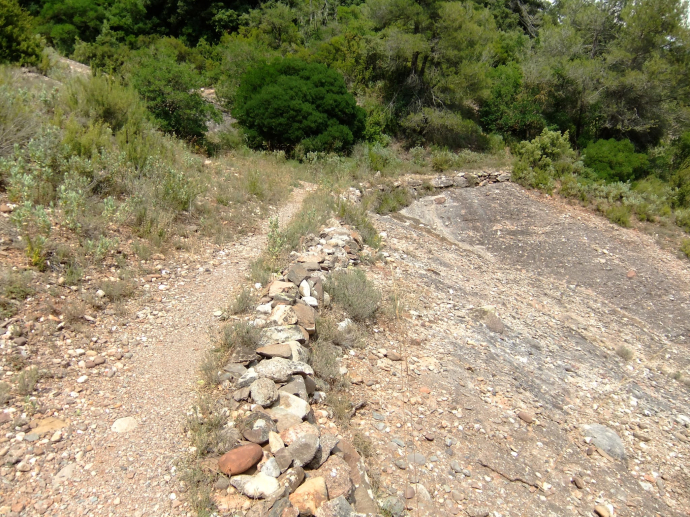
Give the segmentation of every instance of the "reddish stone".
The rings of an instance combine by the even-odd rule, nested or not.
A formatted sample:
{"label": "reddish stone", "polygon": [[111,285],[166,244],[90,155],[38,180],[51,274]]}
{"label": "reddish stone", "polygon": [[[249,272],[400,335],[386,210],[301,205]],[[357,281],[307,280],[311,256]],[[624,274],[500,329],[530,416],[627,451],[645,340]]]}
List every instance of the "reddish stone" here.
{"label": "reddish stone", "polygon": [[263,456],[263,449],[257,444],[248,444],[236,448],[224,454],[219,460],[219,469],[224,473],[228,475],[236,475],[245,472],[261,460]]}

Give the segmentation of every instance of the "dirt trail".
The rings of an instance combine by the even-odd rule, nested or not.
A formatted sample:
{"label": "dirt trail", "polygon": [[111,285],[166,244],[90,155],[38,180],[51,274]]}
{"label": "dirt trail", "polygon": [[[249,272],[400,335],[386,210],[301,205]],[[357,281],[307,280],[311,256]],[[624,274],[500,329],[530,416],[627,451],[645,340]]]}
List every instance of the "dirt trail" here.
{"label": "dirt trail", "polygon": [[[688,376],[688,338],[690,269],[687,263],[658,248],[650,237],[618,227],[582,209],[540,197],[510,183],[471,189],[454,189],[418,201],[401,213],[375,219],[378,230],[385,232],[389,264],[371,267],[370,274],[385,291],[401,297],[407,308],[401,319],[375,330],[367,350],[348,357],[344,363],[353,376],[378,381],[353,386],[353,398],[371,401],[351,423],[371,437],[376,447],[380,487],[409,508],[411,516],[439,514],[480,516],[523,515],[592,515],[595,506],[608,515],[686,515],[690,507],[690,411],[690,389],[674,375],[679,371]],[[600,424],[618,434],[626,458],[613,458],[614,449],[585,440],[585,424]],[[635,357],[626,361],[615,352],[624,347]],[[388,360],[392,350],[404,356],[402,362]]]}
{"label": "dirt trail", "polygon": [[[185,264],[174,265],[164,261],[162,271],[170,270],[174,277],[151,284],[152,295],[144,306],[139,300],[131,319],[109,329],[112,340],[128,347],[133,356],[125,369],[113,378],[91,377],[84,384],[71,386],[75,379],[65,383],[66,392],[53,394],[72,406],[65,414],[76,431],[71,438],[71,450],[55,470],[62,470],[63,476],[39,476],[28,489],[27,501],[43,500],[50,507],[45,515],[97,515],[148,516],[185,515],[189,509],[180,499],[180,482],[175,464],[189,444],[182,431],[185,416],[193,401],[200,360],[209,346],[208,329],[219,321],[213,313],[228,304],[239,287],[245,284],[250,264],[266,247],[268,225],[266,221],[261,232],[234,243],[208,257],[207,266],[184,274]],[[284,226],[299,209],[308,189],[300,188],[293,192],[289,201],[277,214],[280,226]],[[112,432],[111,427],[116,419],[134,417],[137,427],[125,433]],[[79,393],[68,393],[77,386],[84,389]]]}

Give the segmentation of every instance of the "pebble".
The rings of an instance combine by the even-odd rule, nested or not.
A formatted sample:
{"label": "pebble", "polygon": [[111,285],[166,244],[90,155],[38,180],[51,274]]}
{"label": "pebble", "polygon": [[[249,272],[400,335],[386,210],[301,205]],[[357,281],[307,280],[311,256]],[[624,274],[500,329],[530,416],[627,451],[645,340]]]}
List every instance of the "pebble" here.
{"label": "pebble", "polygon": [[138,424],[135,418],[131,417],[124,417],[116,420],[113,424],[111,428],[112,431],[118,433],[125,433],[130,431],[136,428]]}

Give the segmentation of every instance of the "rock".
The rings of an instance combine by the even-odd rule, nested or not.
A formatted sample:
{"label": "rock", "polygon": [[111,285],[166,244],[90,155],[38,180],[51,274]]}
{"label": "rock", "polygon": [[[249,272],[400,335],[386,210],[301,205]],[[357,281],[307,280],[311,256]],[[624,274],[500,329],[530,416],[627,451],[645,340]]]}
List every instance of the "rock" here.
{"label": "rock", "polygon": [[136,428],[138,424],[136,420],[132,417],[125,417],[116,420],[113,424],[111,428],[112,431],[118,433],[125,433],[130,431]]}
{"label": "rock", "polygon": [[230,480],[226,477],[224,476],[220,476],[216,482],[214,484],[214,489],[219,490],[226,490],[230,485]]}
{"label": "rock", "polygon": [[594,512],[600,517],[612,517],[612,514],[607,506],[602,505],[598,505],[594,507]]}
{"label": "rock", "polygon": [[495,313],[495,308],[491,306],[477,308],[472,310],[471,314],[473,318],[484,323],[488,329],[495,333],[503,334],[505,328],[502,322]]}
{"label": "rock", "polygon": [[313,434],[303,434],[291,443],[287,448],[288,453],[293,460],[293,465],[301,467],[309,463],[314,457],[319,446],[319,438]]}
{"label": "rock", "polygon": [[237,401],[238,402],[248,400],[251,394],[251,390],[250,387],[243,387],[245,388],[241,388],[234,391],[232,396],[233,400]]}
{"label": "rock", "polygon": [[298,289],[301,296],[303,297],[307,297],[311,296],[311,289],[309,284],[307,280],[303,280],[300,284]]}
{"label": "rock", "polygon": [[272,454],[274,454],[285,447],[285,445],[280,435],[274,432],[269,432],[269,449]]}
{"label": "rock", "polygon": [[454,186],[460,188],[465,188],[469,186],[469,183],[467,179],[463,176],[455,176],[453,180]]}
{"label": "rock", "polygon": [[296,441],[301,436],[307,434],[311,434],[319,438],[321,433],[317,427],[307,422],[299,422],[299,424],[280,432],[280,437],[286,445],[289,445]]}
{"label": "rock", "polygon": [[285,409],[301,419],[304,419],[311,410],[310,404],[303,399],[284,391],[279,391],[279,406]]}
{"label": "rock", "polygon": [[338,456],[332,456],[318,469],[312,473],[316,476],[324,477],[328,490],[329,498],[334,498],[342,496],[349,500],[354,492],[354,486],[351,480],[351,470],[348,464],[343,459]]}
{"label": "rock", "polygon": [[426,463],[426,457],[422,454],[418,452],[413,452],[408,455],[408,462],[411,463],[415,463],[419,465],[425,465]]}
{"label": "rock", "polygon": [[274,478],[278,478],[281,474],[281,470],[275,458],[271,458],[265,462],[261,468],[261,472],[269,476]]}
{"label": "rock", "polygon": [[405,510],[405,505],[403,501],[399,498],[394,496],[388,496],[380,502],[380,508],[387,513],[393,517],[401,517]]}
{"label": "rock", "polygon": [[275,357],[279,357],[287,359],[293,359],[293,353],[290,344],[284,343],[282,344],[277,344],[261,347],[256,350],[256,353],[262,356],[271,358]]}
{"label": "rock", "polygon": [[247,370],[247,368],[241,364],[230,362],[224,366],[223,369],[224,372],[231,374],[232,378],[239,379]]}
{"label": "rock", "polygon": [[250,368],[236,381],[236,387],[241,388],[248,387],[252,385],[259,377],[254,368]]}
{"label": "rock", "polygon": [[289,498],[292,505],[298,509],[300,516],[313,516],[321,505],[328,501],[328,493],[326,484],[324,479],[320,477],[314,477],[306,480]]}
{"label": "rock", "polygon": [[268,295],[272,298],[276,298],[276,295],[293,291],[296,291],[297,289],[296,285],[291,282],[275,281],[270,284],[269,289]]}
{"label": "rock", "polygon": [[302,298],[303,302],[307,304],[308,306],[313,307],[318,307],[318,301],[316,298],[309,296],[310,297],[306,297]]}
{"label": "rock", "polygon": [[261,358],[255,353],[255,351],[243,346],[239,346],[234,348],[229,358],[229,362],[234,363],[238,363],[246,365]]}
{"label": "rock", "polygon": [[520,419],[528,424],[529,424],[533,423],[534,419],[533,415],[532,414],[525,411],[521,411],[517,413],[517,415]]}
{"label": "rock", "polygon": [[292,464],[292,458],[287,448],[283,448],[274,453],[274,457],[276,460],[281,471],[281,472],[285,472]]}
{"label": "rock", "polygon": [[286,471],[279,479],[281,486],[285,488],[288,494],[292,494],[302,483],[305,477],[305,473],[303,467],[293,467]]}
{"label": "rock", "polygon": [[412,486],[408,485],[405,490],[405,494],[404,494],[406,499],[412,499],[415,495],[416,494],[415,490]]}
{"label": "rock", "polygon": [[254,402],[264,407],[270,406],[278,400],[278,393],[275,384],[272,380],[265,378],[261,378],[252,383],[250,391],[252,399]]}
{"label": "rock", "polygon": [[347,500],[342,496],[331,498],[331,500],[324,503],[316,510],[315,517],[351,517],[353,513],[353,509]]}
{"label": "rock", "polygon": [[304,379],[298,375],[290,378],[288,383],[279,389],[280,392],[284,392],[298,397],[306,401],[308,400],[308,395]]}
{"label": "rock", "polygon": [[394,462],[395,465],[401,470],[406,470],[408,466],[406,461],[403,459],[396,459]]}
{"label": "rock", "polygon": [[298,325],[287,325],[285,326],[276,326],[262,329],[260,333],[259,344],[261,346],[265,346],[278,343],[283,343],[291,341],[297,341],[302,344],[308,341],[308,333]]}
{"label": "rock", "polygon": [[392,361],[400,361],[402,360],[402,356],[397,352],[393,351],[388,351],[386,356]]}
{"label": "rock", "polygon": [[302,419],[301,419],[285,409],[280,407],[274,407],[268,410],[271,416],[276,423],[276,427],[279,433],[281,433],[302,423]]}
{"label": "rock", "polygon": [[438,196],[440,197],[435,197],[433,200],[435,204],[445,204],[447,200],[445,196]]}
{"label": "rock", "polygon": [[591,437],[592,443],[614,458],[624,461],[627,459],[623,443],[618,435],[614,431],[607,427],[599,424],[582,425],[583,432],[586,437]]}
{"label": "rock", "polygon": [[268,378],[276,382],[287,382],[290,376],[297,374],[304,375],[314,375],[312,367],[305,363],[301,362],[288,360],[280,357],[276,357],[271,359],[262,361],[253,368],[258,377]]}
{"label": "rock", "polygon": [[289,511],[292,507],[289,501],[289,497],[283,497],[275,502],[266,516],[267,517],[284,517],[284,512]]}
{"label": "rock", "polygon": [[314,395],[317,386],[315,380],[310,376],[305,376],[304,380],[308,395]]}
{"label": "rock", "polygon": [[463,468],[457,460],[454,460],[450,462],[450,466],[452,470],[456,473],[461,473],[463,472]]}
{"label": "rock", "polygon": [[297,323],[297,316],[291,305],[277,305],[273,310],[267,323],[280,326],[286,326],[293,325]]}
{"label": "rock", "polygon": [[298,303],[293,306],[294,313],[296,314],[298,324],[306,330],[310,335],[315,333],[316,329],[315,325],[316,315],[314,308],[306,303]]}
{"label": "rock", "polygon": [[301,263],[295,263],[290,266],[287,276],[287,279],[295,285],[298,286],[307,278],[308,278],[310,274],[307,270]]}
{"label": "rock", "polygon": [[319,438],[320,445],[314,457],[307,467],[311,469],[317,469],[323,465],[329,457],[333,448],[339,443],[339,439],[335,434],[325,433]]}
{"label": "rock", "polygon": [[585,485],[584,481],[581,477],[577,476],[572,477],[572,481],[578,489],[584,489]]}
{"label": "rock", "polygon": [[268,442],[269,434],[271,432],[277,432],[277,428],[271,417],[266,414],[258,412],[253,412],[241,423],[241,430],[242,434],[247,440],[257,444],[262,444]]}
{"label": "rock", "polygon": [[465,509],[469,517],[489,517],[490,513],[489,509],[484,507],[470,506]]}
{"label": "rock", "polygon": [[248,497],[253,498],[259,498],[263,499],[268,497],[275,493],[280,487],[278,480],[274,477],[265,474],[263,470],[247,481],[242,488],[242,493]]}
{"label": "rock", "polygon": [[234,476],[247,471],[262,459],[263,455],[263,450],[259,445],[252,443],[253,444],[244,445],[237,447],[224,454],[219,460],[218,466],[220,471],[228,475]]}
{"label": "rock", "polygon": [[257,312],[261,314],[270,315],[272,311],[272,304],[269,302],[257,306],[256,311]]}

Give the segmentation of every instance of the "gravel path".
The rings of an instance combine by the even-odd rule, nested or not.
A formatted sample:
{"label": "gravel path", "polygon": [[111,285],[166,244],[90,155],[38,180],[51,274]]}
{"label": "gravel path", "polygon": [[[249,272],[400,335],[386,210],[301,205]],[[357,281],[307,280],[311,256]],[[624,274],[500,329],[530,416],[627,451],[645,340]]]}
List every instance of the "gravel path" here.
{"label": "gravel path", "polygon": [[[127,344],[134,355],[129,367],[112,379],[102,377],[89,379],[87,388],[80,394],[85,398],[85,415],[77,413],[77,433],[74,437],[74,449],[83,454],[67,471],[61,492],[47,514],[52,515],[185,515],[188,511],[187,505],[179,500],[180,485],[175,462],[184,452],[188,442],[182,431],[186,413],[193,402],[198,365],[209,345],[208,330],[218,322],[213,313],[229,303],[237,289],[245,283],[250,264],[266,247],[267,222],[261,233],[243,239],[210,256],[206,266],[162,284],[168,287],[152,300],[153,304],[139,309],[133,320],[114,329],[113,338]],[[277,213],[282,228],[299,209],[308,189],[294,190],[291,200]],[[117,419],[131,417],[137,422],[136,428],[124,433],[113,432],[110,427]],[[164,269],[174,269],[167,262]]]}

